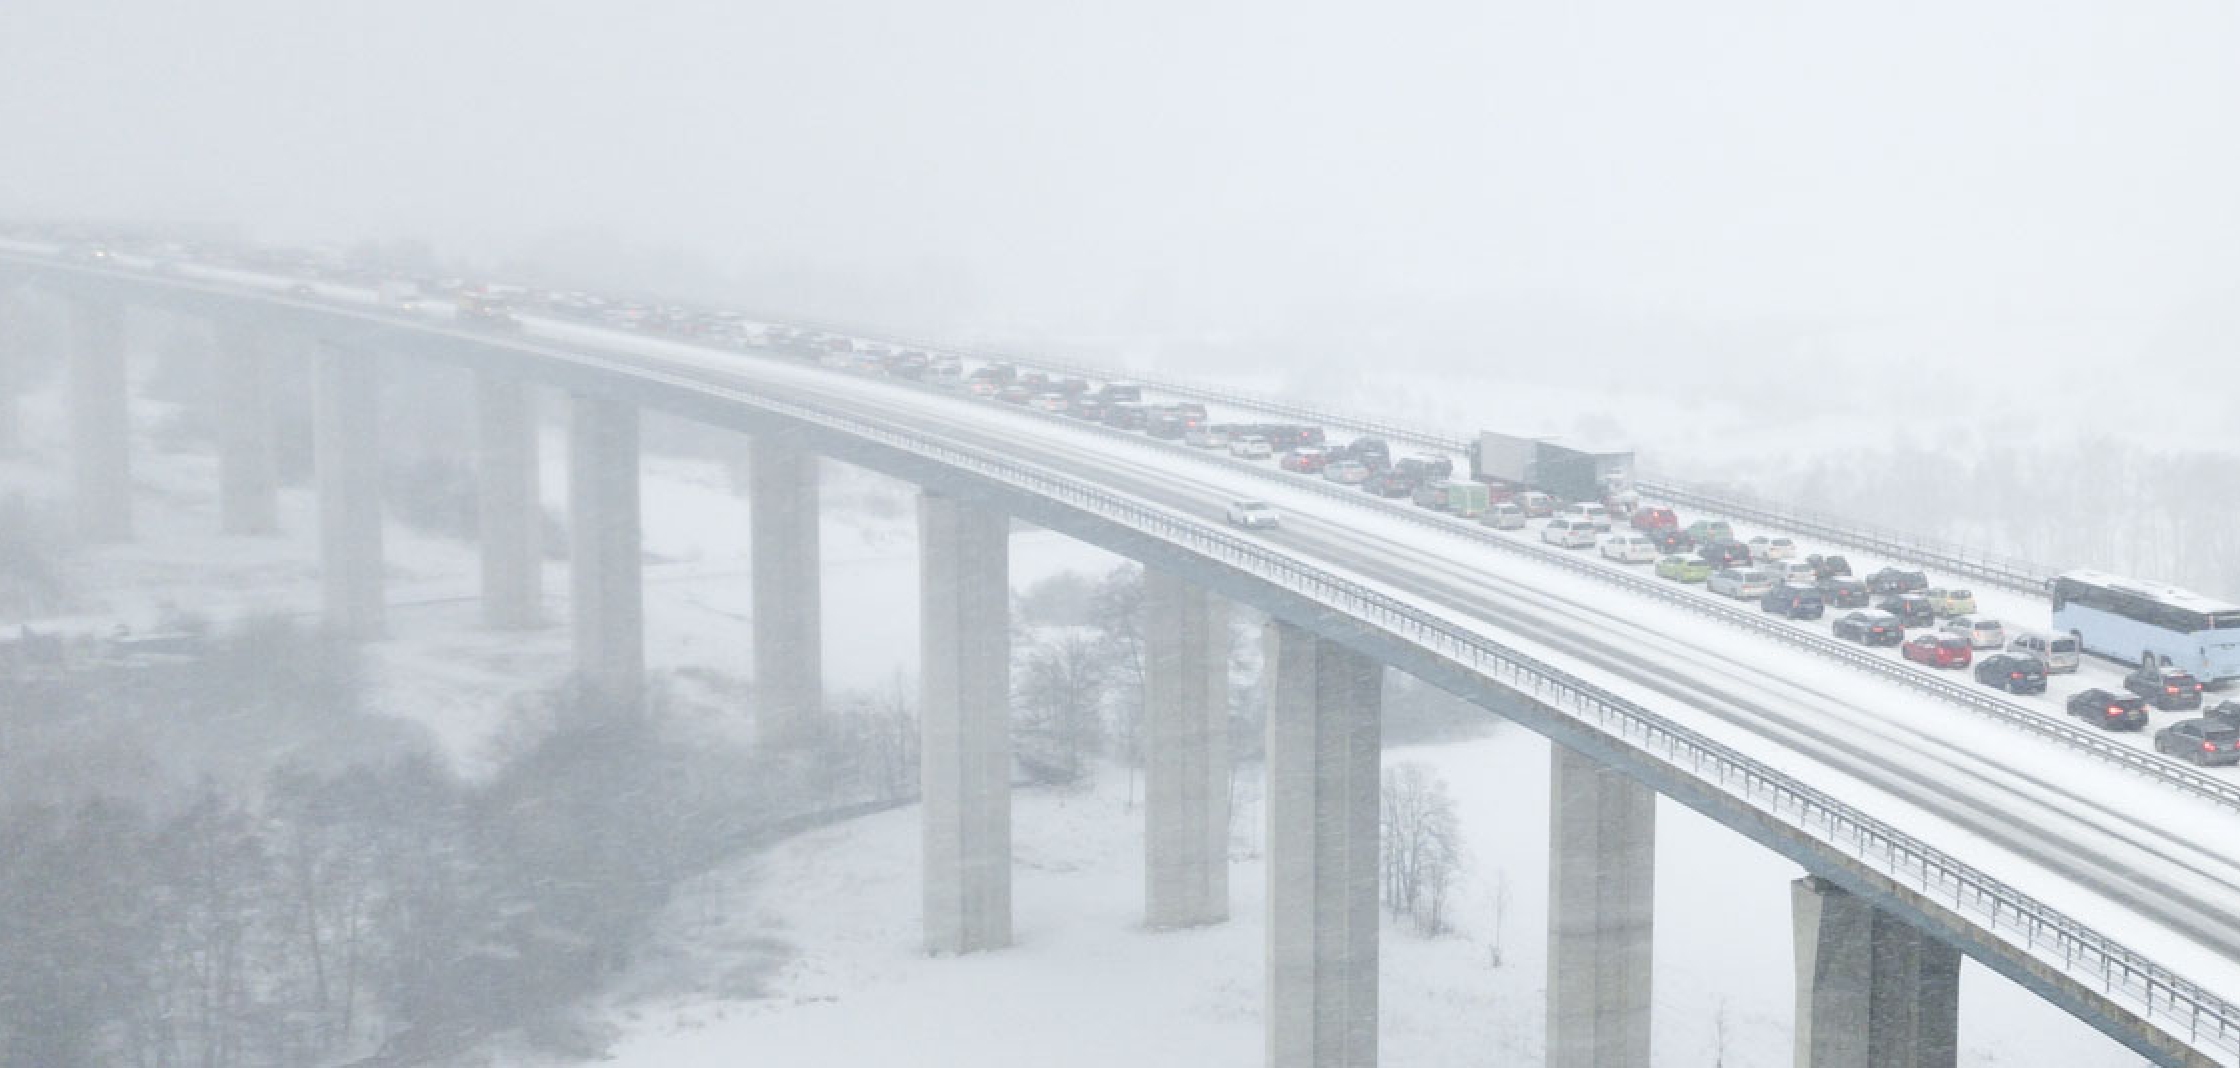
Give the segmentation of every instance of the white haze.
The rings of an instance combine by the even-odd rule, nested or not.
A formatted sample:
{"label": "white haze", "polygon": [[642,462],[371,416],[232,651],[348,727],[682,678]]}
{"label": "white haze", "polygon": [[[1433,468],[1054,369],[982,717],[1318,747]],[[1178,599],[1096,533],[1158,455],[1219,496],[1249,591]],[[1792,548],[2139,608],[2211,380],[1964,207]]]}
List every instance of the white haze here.
{"label": "white haze", "polygon": [[234,221],[275,239],[428,238],[446,250],[498,255],[561,249],[655,278],[701,271],[734,281],[752,306],[834,309],[942,328],[995,320],[1063,331],[1219,332],[1338,347],[1390,345],[1459,359],[1518,349],[1627,360],[1785,355],[1832,331],[1869,338],[1900,367],[1951,357],[2147,360],[2178,368],[2219,366],[2231,345],[2240,258],[2240,10],[2224,2],[1412,4],[953,2],[732,3],[714,0],[308,3],[297,0],[14,0],[0,11],[0,213]]}

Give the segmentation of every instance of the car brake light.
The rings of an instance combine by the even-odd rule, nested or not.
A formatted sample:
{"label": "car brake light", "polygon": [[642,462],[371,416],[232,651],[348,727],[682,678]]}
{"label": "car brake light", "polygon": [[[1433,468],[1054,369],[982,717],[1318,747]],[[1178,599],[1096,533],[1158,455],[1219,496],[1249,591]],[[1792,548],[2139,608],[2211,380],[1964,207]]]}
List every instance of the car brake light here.
{"label": "car brake light", "polygon": [[2203,750],[2209,752],[2214,752],[2218,749],[2216,743],[2212,741],[2204,741],[2203,746]]}
{"label": "car brake light", "polygon": [[2166,687],[2166,692],[2172,694],[2176,694],[2180,692],[2179,687],[2172,685]]}
{"label": "car brake light", "polygon": [[2020,680],[2025,676],[2020,672],[2010,672],[2010,679]]}
{"label": "car brake light", "polygon": [[2108,714],[2113,716],[2122,714],[2122,706],[2118,705],[2113,705],[2108,707]]}

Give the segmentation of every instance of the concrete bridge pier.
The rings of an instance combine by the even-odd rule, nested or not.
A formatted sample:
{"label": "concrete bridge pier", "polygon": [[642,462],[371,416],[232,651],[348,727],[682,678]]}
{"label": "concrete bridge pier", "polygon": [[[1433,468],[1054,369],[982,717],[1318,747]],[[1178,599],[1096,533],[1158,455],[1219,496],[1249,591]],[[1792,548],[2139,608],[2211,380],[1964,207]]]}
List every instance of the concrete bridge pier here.
{"label": "concrete bridge pier", "polygon": [[1190,927],[1228,920],[1229,756],[1229,630],[1226,604],[1211,593],[1164,572],[1145,569],[1144,747],[1146,844],[1146,925],[1153,928]]}
{"label": "concrete bridge pier", "polygon": [[1558,745],[1552,747],[1547,1048],[1550,1068],[1648,1068],[1650,1060],[1656,792],[1591,758]]}
{"label": "concrete bridge pier", "polygon": [[314,447],[319,509],[319,536],[324,622],[331,631],[350,638],[371,639],[383,634],[385,609],[379,422],[380,371],[377,355],[320,343],[314,360]]}
{"label": "concrete bridge pier", "polygon": [[773,435],[754,439],[749,458],[749,489],[751,513],[752,607],[755,719],[759,739],[769,746],[792,747],[810,740],[818,726],[823,704],[819,523],[819,457]]}
{"label": "concrete bridge pier", "polygon": [[1376,1063],[1378,1046],[1379,832],[1382,664],[1290,624],[1272,623],[1269,631],[1272,698],[1267,731],[1267,964],[1266,1063],[1273,1068],[1368,1068]]}
{"label": "concrete bridge pier", "polygon": [[227,535],[262,536],[277,533],[276,427],[271,404],[270,354],[265,336],[235,320],[217,320],[212,329],[215,350],[210,381],[213,419],[219,463],[220,530]]}
{"label": "concrete bridge pier", "polygon": [[1809,875],[1792,884],[1797,969],[1794,1061],[1798,1068],[1954,1068],[1957,1055],[1959,954],[1956,950],[1827,881]]}
{"label": "concrete bridge pier", "polygon": [[1011,943],[1010,714],[1008,516],[984,504],[928,491],[921,496],[919,514],[921,590],[921,785],[923,800],[924,929],[927,950],[936,954],[957,954],[1001,948]]}
{"label": "concrete bridge pier", "polygon": [[543,516],[539,492],[537,407],[530,385],[519,379],[484,372],[476,375],[477,427],[478,528],[481,556],[481,591],[485,624],[496,629],[527,629],[541,622],[541,529]]}
{"label": "concrete bridge pier", "polygon": [[644,636],[642,586],[639,413],[632,404],[580,394],[572,396],[569,424],[570,600],[573,645],[579,681],[596,697],[615,704],[634,705],[642,693],[644,674]]}
{"label": "concrete bridge pier", "polygon": [[83,297],[71,302],[72,324],[68,366],[68,390],[70,410],[70,458],[76,528],[81,539],[98,542],[126,542],[132,535],[131,429],[127,357],[123,341],[124,305]]}

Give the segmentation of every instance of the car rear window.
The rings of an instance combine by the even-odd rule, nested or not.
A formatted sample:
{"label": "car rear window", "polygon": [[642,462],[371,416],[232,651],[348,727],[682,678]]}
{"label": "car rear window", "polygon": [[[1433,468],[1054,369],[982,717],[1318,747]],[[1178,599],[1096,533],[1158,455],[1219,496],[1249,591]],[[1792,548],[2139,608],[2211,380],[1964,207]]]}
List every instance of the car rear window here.
{"label": "car rear window", "polygon": [[2240,740],[2240,728],[2228,726],[2210,726],[2204,728],[2203,735],[2206,740],[2212,741],[2222,744],[2231,744]]}
{"label": "car rear window", "polygon": [[2072,653],[2076,651],[2077,645],[2074,639],[2064,638],[2048,642],[2048,647],[2051,651],[2061,653]]}
{"label": "car rear window", "polygon": [[1948,649],[1952,649],[1967,648],[1966,643],[1964,639],[1952,637],[1940,638],[1938,644],[1942,647]]}

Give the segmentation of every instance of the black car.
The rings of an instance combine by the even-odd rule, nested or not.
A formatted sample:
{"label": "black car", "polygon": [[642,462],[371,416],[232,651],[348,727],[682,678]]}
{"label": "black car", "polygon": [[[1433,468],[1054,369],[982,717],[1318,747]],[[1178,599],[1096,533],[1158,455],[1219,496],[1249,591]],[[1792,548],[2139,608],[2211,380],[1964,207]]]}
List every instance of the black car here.
{"label": "black car", "polygon": [[1671,555],[1690,553],[1696,549],[1695,539],[1683,529],[1666,527],[1660,527],[1646,532],[1646,535],[1658,549],[1660,553]]}
{"label": "black car", "polygon": [[2137,695],[2121,694],[2098,688],[2090,688],[2071,696],[2066,703],[2068,713],[2095,723],[2105,729],[2142,729],[2150,722],[2146,701]]}
{"label": "black car", "polygon": [[2188,710],[2201,708],[2203,703],[2203,685],[2190,673],[2179,669],[2167,668],[2151,659],[2123,678],[2126,689],[2145,698],[2159,708],[2166,710]]}
{"label": "black car", "polygon": [[1393,498],[1412,496],[1415,486],[1415,481],[1395,469],[1377,473],[1360,484],[1364,491],[1380,497]]}
{"label": "black car", "polygon": [[1837,609],[1868,608],[1872,600],[1869,590],[1861,580],[1846,576],[1822,577],[1816,585],[1830,606]]}
{"label": "black car", "polygon": [[2240,727],[2240,701],[2227,700],[2209,708],[2203,713],[2203,717],[2214,722],[2219,722]]}
{"label": "black car", "polygon": [[1903,624],[1890,612],[1869,609],[1849,612],[1833,621],[1832,629],[1835,637],[1858,642],[1870,646],[1886,645],[1893,646],[1901,644],[1905,638]]}
{"label": "black car", "polygon": [[1820,619],[1824,613],[1824,604],[1817,590],[1811,587],[1796,585],[1783,585],[1776,588],[1761,597],[1760,606],[1764,612],[1781,614],[1791,619]]}
{"label": "black car", "polygon": [[1932,627],[1936,621],[1933,605],[1928,599],[1917,594],[1887,594],[1874,600],[1874,608],[1894,614],[1905,627]]}
{"label": "black car", "polygon": [[2240,762],[2240,728],[2219,721],[2204,719],[2188,719],[2155,732],[2154,742],[2157,751],[2167,755],[2180,756],[2199,765],[2228,765]]}
{"label": "black car", "polygon": [[1977,682],[2014,694],[2036,694],[2045,692],[2048,685],[2043,663],[2036,658],[2025,654],[2011,653],[1995,653],[1980,660],[1972,667]]}
{"label": "black car", "polygon": [[1741,542],[1729,539],[1710,542],[1697,549],[1698,556],[1716,568],[1745,567],[1752,562],[1748,547]]}
{"label": "black car", "polygon": [[1386,441],[1373,437],[1364,437],[1356,439],[1340,451],[1344,458],[1359,462],[1373,471],[1391,467],[1390,447]]}
{"label": "black car", "polygon": [[1853,572],[1846,558],[1840,555],[1827,555],[1813,554],[1806,557],[1808,564],[1812,567],[1817,578],[1823,580],[1852,576]]}
{"label": "black car", "polygon": [[1928,589],[1930,584],[1927,575],[1921,571],[1886,567],[1867,576],[1866,583],[1871,591],[1878,594],[1901,594]]}

